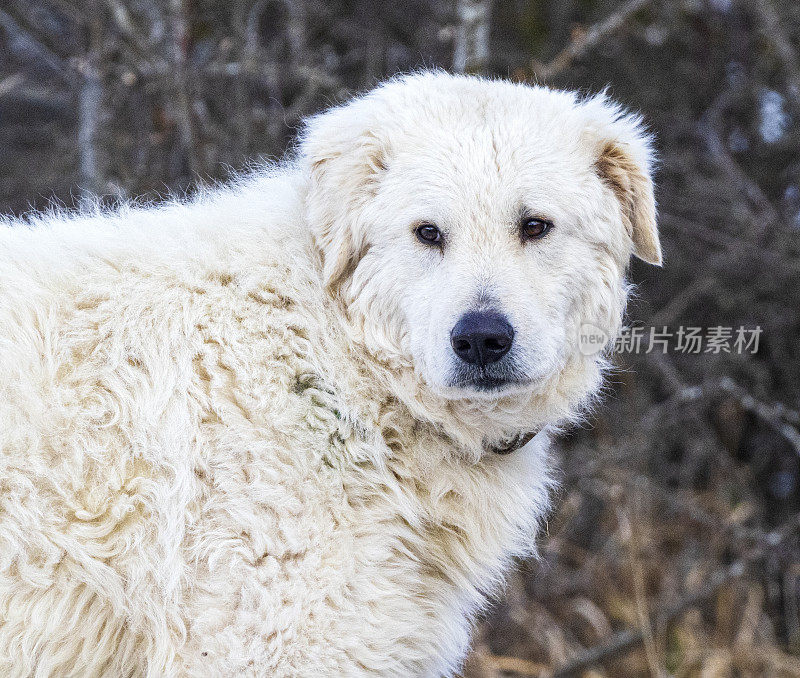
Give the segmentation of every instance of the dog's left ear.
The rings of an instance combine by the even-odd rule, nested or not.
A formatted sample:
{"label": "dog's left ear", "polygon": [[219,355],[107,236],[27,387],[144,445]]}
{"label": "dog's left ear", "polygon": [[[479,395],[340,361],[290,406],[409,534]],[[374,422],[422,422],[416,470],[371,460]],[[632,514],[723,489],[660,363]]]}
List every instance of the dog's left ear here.
{"label": "dog's left ear", "polygon": [[333,288],[354,269],[367,247],[364,208],[375,193],[379,176],[385,169],[386,150],[370,123],[372,117],[370,103],[366,98],[362,98],[309,119],[301,138],[300,159],[309,174],[310,183],[307,197],[306,214],[323,257],[323,273],[326,286]]}
{"label": "dog's left ear", "polygon": [[653,154],[650,135],[644,130],[641,119],[637,115],[628,114],[601,95],[585,103],[592,116],[592,132],[595,139],[596,156],[595,167],[598,174],[614,193],[621,205],[623,221],[633,246],[633,254],[646,262],[661,266],[662,255],[656,220],[656,206],[651,171]]}

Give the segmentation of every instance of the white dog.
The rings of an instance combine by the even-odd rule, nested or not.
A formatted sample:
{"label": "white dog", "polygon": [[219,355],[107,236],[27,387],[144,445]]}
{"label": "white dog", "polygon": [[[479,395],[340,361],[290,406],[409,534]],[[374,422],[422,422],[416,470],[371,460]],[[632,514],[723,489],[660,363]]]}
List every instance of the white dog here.
{"label": "white dog", "polygon": [[579,350],[582,323],[616,336],[626,297],[625,271],[631,254],[660,263],[650,171],[650,143],[639,122],[601,96],[582,100],[571,92],[423,72],[396,80],[309,121],[293,161],[183,202],[92,213],[42,215],[0,226],[0,674],[4,676],[441,676],[456,672],[467,649],[471,620],[488,595],[497,591],[513,557],[532,553],[536,527],[548,506],[547,432],[579,416],[600,385],[604,357]]}

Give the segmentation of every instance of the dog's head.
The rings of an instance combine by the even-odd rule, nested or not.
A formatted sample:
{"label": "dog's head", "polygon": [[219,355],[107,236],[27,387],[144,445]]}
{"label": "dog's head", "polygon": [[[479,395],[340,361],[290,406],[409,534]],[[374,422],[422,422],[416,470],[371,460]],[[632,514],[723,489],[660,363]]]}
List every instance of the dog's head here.
{"label": "dog's head", "polygon": [[631,254],[658,265],[661,260],[650,171],[651,147],[637,117],[626,114],[603,96],[581,99],[571,92],[427,72],[392,81],[365,96],[311,119],[301,142],[301,156],[311,176],[307,210],[324,260],[325,283],[343,299],[368,348],[383,359],[411,365],[432,390],[449,399],[496,398],[548,390],[579,400],[596,387],[603,356],[580,350],[580,326],[591,325],[610,339],[617,335],[626,297],[625,271]]}

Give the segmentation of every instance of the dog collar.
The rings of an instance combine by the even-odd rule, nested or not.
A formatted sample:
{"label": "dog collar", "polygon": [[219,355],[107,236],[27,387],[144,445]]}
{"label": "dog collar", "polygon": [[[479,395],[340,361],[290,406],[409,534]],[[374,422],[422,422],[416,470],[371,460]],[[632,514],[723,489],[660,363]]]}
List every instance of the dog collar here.
{"label": "dog collar", "polygon": [[533,439],[541,430],[541,427],[527,433],[517,435],[505,445],[491,446],[487,447],[486,450],[495,454],[504,455],[509,454],[521,448]]}

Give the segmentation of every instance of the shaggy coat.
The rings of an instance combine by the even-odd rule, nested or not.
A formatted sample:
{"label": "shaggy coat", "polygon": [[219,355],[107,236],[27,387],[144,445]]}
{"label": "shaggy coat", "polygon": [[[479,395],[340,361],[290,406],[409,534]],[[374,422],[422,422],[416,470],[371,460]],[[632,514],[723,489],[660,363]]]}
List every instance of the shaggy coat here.
{"label": "shaggy coat", "polygon": [[[440,74],[420,74],[401,79],[310,121],[293,160],[226,186],[200,191],[192,200],[87,213],[35,215],[0,227],[0,676],[443,676],[457,671],[468,646],[471,619],[489,595],[497,591],[514,557],[532,554],[537,527],[548,507],[547,431],[574,418],[598,390],[604,357],[576,350],[577,327],[587,321],[612,338],[619,327],[626,291],[624,272],[631,253],[659,262],[647,140],[635,118],[627,117],[601,97],[582,102],[572,94]],[[502,165],[502,133],[524,114],[550,120],[550,132],[573,164],[559,171],[576,230],[561,229],[567,259],[543,258],[537,269],[542,285],[559,282],[567,291],[553,297],[553,356],[536,382],[511,392],[467,394],[435,385],[440,365],[426,336],[430,323],[413,314],[425,295],[407,299],[398,245],[382,249],[377,200],[399,200],[400,186],[381,198],[378,185],[415,130],[440,151],[452,142],[446,135],[474,114],[495,131],[493,164]],[[542,431],[520,451],[493,455],[491,447],[535,429]],[[485,170],[454,170],[479,198]],[[510,257],[510,239],[497,254]]]}

